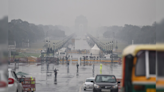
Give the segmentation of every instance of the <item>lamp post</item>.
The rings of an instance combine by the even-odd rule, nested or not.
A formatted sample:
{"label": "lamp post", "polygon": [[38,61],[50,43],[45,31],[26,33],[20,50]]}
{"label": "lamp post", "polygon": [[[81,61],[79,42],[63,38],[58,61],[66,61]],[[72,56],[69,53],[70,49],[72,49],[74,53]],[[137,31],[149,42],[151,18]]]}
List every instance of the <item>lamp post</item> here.
{"label": "lamp post", "polygon": [[46,40],[46,48],[48,48],[48,40]]}
{"label": "lamp post", "polygon": [[55,51],[56,50],[55,47],[56,47],[54,42],[53,44],[53,50]]}
{"label": "lamp post", "polygon": [[111,46],[111,42],[109,43],[110,45],[110,54],[112,51]]}
{"label": "lamp post", "polygon": [[108,41],[108,48],[107,52],[109,55],[109,48],[110,50],[109,46],[110,46]]}
{"label": "lamp post", "polygon": [[49,42],[49,49],[50,47],[50,40]]}
{"label": "lamp post", "polygon": [[116,40],[116,47],[115,47],[117,51],[118,47],[117,44],[118,42]]}
{"label": "lamp post", "polygon": [[105,44],[103,44],[103,50],[105,53]]}
{"label": "lamp post", "polygon": [[113,40],[111,43],[112,47],[111,52],[111,70],[113,73]]}
{"label": "lamp post", "polygon": [[112,50],[111,48],[113,54],[113,40],[111,43],[112,45]]}
{"label": "lamp post", "polygon": [[108,43],[106,43],[106,54],[108,50]]}

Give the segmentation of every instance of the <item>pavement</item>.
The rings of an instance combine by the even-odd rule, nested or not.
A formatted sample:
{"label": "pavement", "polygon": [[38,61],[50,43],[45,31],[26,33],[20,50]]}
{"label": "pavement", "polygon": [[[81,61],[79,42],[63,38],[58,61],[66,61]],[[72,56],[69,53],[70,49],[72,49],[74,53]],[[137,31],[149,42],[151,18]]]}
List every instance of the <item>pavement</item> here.
{"label": "pavement", "polygon": [[[28,64],[21,66],[18,67],[20,68],[15,71],[17,72],[21,71],[30,74],[26,76],[32,77],[31,76],[36,78],[36,92],[84,92],[83,87],[83,84],[86,78],[93,77],[97,75],[95,74],[100,74],[100,63],[95,63],[94,72],[93,71],[93,65],[89,66],[90,65],[82,66],[84,65],[79,66],[78,72],[77,69],[76,64],[72,64],[75,63],[79,62],[81,61],[70,61],[69,67],[65,64],[60,63],[59,65],[55,65],[55,64],[50,65],[50,68],[55,68],[59,70],[57,75],[57,79],[55,81],[54,73],[55,72],[51,71],[53,73],[49,73],[48,76],[47,76],[45,71],[41,71],[41,66],[37,66],[37,64],[36,63],[32,64]],[[106,65],[102,63],[103,64],[102,69],[102,74],[113,74],[117,76],[115,77],[121,77],[122,68],[121,65],[117,64],[114,64],[112,69],[110,64]],[[86,47],[88,49],[90,48],[86,41],[84,40],[83,40],[76,41],[76,43],[75,48],[82,49],[83,49]],[[70,54],[74,57],[72,58],[78,58],[78,60],[80,59],[79,58],[88,54]],[[76,44],[77,43],[79,43],[82,42],[82,44],[85,44],[85,47],[78,47],[81,46]],[[92,90],[86,90],[85,92],[92,92]]]}

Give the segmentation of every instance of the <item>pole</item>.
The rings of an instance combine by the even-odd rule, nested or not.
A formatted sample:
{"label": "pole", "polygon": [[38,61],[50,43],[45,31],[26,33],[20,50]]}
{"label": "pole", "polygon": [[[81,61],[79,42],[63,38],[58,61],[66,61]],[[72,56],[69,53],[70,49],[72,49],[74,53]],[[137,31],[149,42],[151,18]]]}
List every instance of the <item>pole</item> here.
{"label": "pole", "polygon": [[111,70],[113,74],[113,40],[112,42],[112,47],[111,56],[112,54],[111,63]]}

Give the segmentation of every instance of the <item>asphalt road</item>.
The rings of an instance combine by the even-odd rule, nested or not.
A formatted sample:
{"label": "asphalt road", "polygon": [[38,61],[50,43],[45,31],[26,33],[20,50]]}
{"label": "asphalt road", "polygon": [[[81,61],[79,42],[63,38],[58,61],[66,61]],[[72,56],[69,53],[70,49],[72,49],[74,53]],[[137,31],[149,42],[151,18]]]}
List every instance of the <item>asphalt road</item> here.
{"label": "asphalt road", "polygon": [[[52,65],[49,66],[55,68],[59,70],[57,76],[57,80],[55,80],[53,72],[48,74],[48,77],[45,72],[46,71],[41,71],[41,66],[37,66],[36,64],[30,64],[32,65],[26,64],[28,65],[19,66],[19,69],[16,70],[16,72],[22,71],[23,72],[28,73],[27,77],[31,77],[31,76],[36,78],[36,92],[92,92],[92,90],[83,91],[83,84],[86,78],[93,77],[97,74],[101,73],[100,72],[99,67],[100,67],[100,63],[95,63],[95,67],[94,69],[93,68],[92,64],[91,66],[85,65],[87,66],[79,66],[79,68],[77,72],[76,62],[78,61],[70,61],[70,63],[68,67],[66,64]],[[115,77],[121,77],[121,72],[122,70],[121,65],[115,64],[112,69],[110,64],[103,64],[102,70],[102,74],[113,74],[117,76]],[[90,48],[86,41],[84,40],[80,40],[75,42],[78,43],[82,42],[82,44],[86,44],[85,45],[84,49],[86,46],[88,50]],[[79,58],[84,55],[81,54],[72,54],[73,58]],[[83,49],[83,47],[78,47],[81,46],[76,44],[74,48]],[[94,70],[94,73],[93,72],[93,71]]]}
{"label": "asphalt road", "polygon": [[78,50],[82,50],[87,49],[85,50],[90,50],[90,47],[85,39],[86,38],[77,38],[79,39],[75,39],[75,49]]}

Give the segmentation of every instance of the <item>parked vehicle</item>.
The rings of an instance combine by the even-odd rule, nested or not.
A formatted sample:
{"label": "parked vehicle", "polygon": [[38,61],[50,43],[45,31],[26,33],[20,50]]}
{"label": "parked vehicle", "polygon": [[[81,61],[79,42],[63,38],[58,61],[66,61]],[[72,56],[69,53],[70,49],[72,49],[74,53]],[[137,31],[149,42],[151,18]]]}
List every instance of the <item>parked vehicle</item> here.
{"label": "parked vehicle", "polygon": [[6,72],[2,70],[0,72],[0,92],[8,92],[7,89],[8,85],[7,87],[7,78],[8,76]]}
{"label": "parked vehicle", "polygon": [[94,77],[90,77],[92,78],[87,78],[83,85],[84,90],[91,89],[93,89],[93,82],[91,81],[94,81]]}
{"label": "parked vehicle", "polygon": [[119,83],[121,82],[117,82],[116,77],[114,75],[110,75],[100,74],[98,75],[96,75],[95,80],[93,82],[93,92],[118,92],[118,83]]}
{"label": "parked vehicle", "polygon": [[17,76],[14,70],[10,69],[8,69],[8,92],[23,92],[23,88],[21,82],[22,81],[19,81]]}

